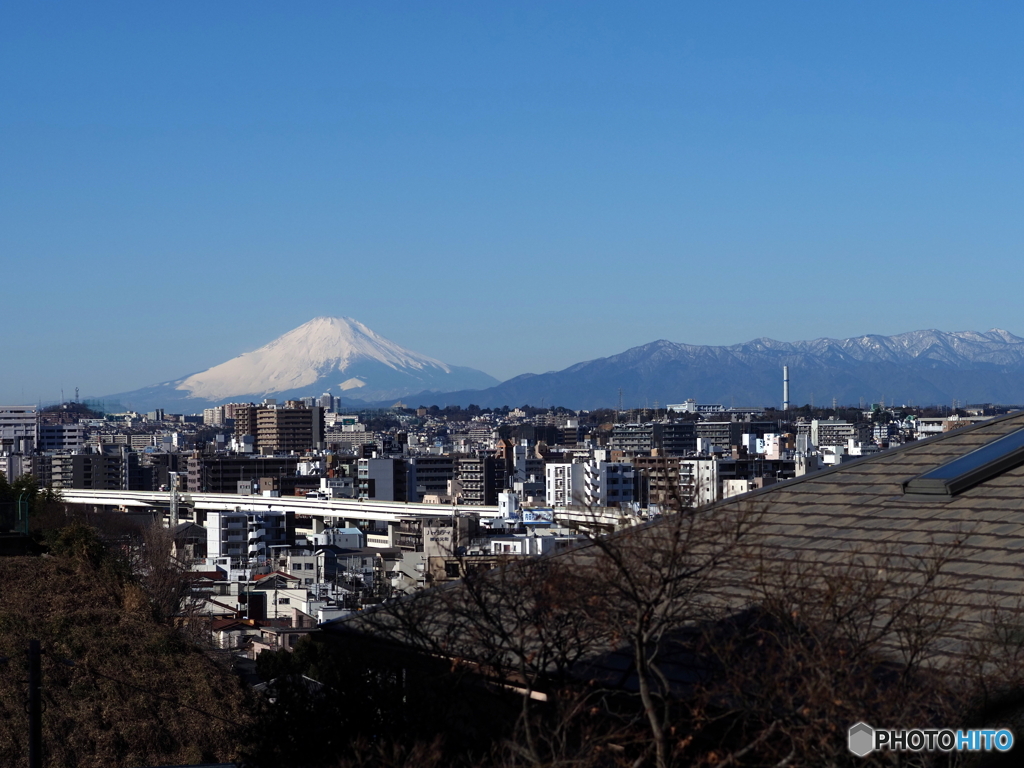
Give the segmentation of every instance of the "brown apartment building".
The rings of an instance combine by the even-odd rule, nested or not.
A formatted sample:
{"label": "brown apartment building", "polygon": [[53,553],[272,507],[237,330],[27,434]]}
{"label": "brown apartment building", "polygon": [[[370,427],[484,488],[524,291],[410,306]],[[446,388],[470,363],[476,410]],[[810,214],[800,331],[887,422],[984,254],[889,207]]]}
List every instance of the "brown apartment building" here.
{"label": "brown apartment building", "polygon": [[252,435],[255,439],[255,446],[258,451],[288,452],[308,450],[323,442],[323,416],[320,407],[306,407],[295,401],[288,401],[283,407],[258,405],[235,406],[235,436]]}

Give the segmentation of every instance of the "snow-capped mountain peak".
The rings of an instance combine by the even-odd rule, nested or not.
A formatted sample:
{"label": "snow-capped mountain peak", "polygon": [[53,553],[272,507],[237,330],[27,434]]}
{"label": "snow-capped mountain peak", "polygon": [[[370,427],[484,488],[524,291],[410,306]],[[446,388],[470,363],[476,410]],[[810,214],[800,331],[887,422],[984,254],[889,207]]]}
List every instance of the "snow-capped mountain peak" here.
{"label": "snow-capped mountain peak", "polygon": [[181,380],[174,388],[188,393],[190,397],[213,400],[254,393],[265,394],[283,392],[311,386],[322,378],[337,372],[336,381],[325,382],[325,390],[346,383],[351,390],[353,376],[342,375],[359,362],[376,362],[394,370],[422,371],[435,368],[438,373],[451,374],[451,368],[438,360],[410,351],[376,333],[363,324],[351,318],[317,317],[260,348]]}
{"label": "snow-capped mountain peak", "polygon": [[359,321],[346,317],[317,317],[257,349],[185,378],[114,397],[138,404],[172,405],[170,401],[179,401],[182,407],[192,409],[223,402],[257,400],[268,396],[283,399],[318,396],[326,392],[363,401],[387,401],[419,392],[488,387],[498,382],[491,377],[473,369],[448,365],[436,359],[412,351],[378,334]]}

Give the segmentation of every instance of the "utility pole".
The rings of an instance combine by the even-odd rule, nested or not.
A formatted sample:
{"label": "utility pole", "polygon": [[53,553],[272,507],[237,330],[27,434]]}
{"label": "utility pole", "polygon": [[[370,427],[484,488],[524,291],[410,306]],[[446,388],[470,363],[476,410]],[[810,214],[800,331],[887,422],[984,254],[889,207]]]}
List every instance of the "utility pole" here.
{"label": "utility pole", "polygon": [[29,721],[29,741],[28,746],[29,768],[42,768],[42,697],[41,652],[39,640],[30,640],[28,648],[29,668],[28,713]]}
{"label": "utility pole", "polygon": [[20,493],[16,503],[17,518],[19,529],[27,536],[29,533],[29,503],[28,499],[24,499],[28,491]]}
{"label": "utility pole", "polygon": [[177,484],[178,472],[168,472],[170,491],[169,518],[170,516],[169,526],[173,533],[179,522],[178,505]]}

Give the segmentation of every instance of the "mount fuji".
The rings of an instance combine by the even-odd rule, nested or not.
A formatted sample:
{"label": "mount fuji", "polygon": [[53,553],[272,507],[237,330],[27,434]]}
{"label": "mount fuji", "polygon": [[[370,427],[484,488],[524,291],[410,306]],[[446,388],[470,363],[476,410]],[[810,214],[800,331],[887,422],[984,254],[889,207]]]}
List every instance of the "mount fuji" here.
{"label": "mount fuji", "polygon": [[353,318],[317,317],[260,348],[198,373],[134,391],[107,396],[102,400],[118,402],[136,411],[162,408],[169,411],[191,413],[223,403],[258,401],[270,397],[281,401],[329,393],[352,405],[397,400],[409,394],[487,388],[497,384],[498,380],[478,370],[450,365],[407,349],[381,336]]}

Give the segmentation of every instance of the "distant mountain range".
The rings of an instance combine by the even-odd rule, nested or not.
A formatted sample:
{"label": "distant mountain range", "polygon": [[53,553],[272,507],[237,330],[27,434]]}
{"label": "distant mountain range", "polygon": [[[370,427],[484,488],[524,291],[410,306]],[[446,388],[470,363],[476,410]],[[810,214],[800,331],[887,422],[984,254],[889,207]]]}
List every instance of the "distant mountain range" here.
{"label": "distant mountain range", "polygon": [[106,396],[102,400],[141,411],[162,408],[169,412],[193,413],[226,402],[258,402],[268,397],[281,401],[330,393],[351,405],[361,407],[380,401],[390,404],[408,394],[486,387],[497,384],[498,380],[478,370],[450,365],[406,349],[374,332],[361,323],[350,318],[318,317],[260,348],[198,373],[138,390]]}
{"label": "distant mountain range", "polygon": [[730,346],[698,346],[659,340],[609,357],[578,363],[558,372],[520,375],[502,383],[475,369],[454,367],[398,346],[351,318],[319,317],[262,347],[202,372],[146,388],[103,398],[136,409],[192,413],[223,402],[258,401],[271,396],[281,401],[331,392],[352,408],[390,405],[400,398],[408,405],[478,405],[482,407],[559,405],[575,409],[618,406],[620,393],[624,407],[653,407],[690,399],[736,406],[782,406],[782,366],[789,365],[792,405],[871,402],[926,405],[952,402],[1024,404],[1024,339],[999,329],[983,332],[918,331],[891,336],[870,335],[847,339],[781,342],[765,338]]}
{"label": "distant mountain range", "polygon": [[406,403],[492,407],[504,405],[560,405],[574,409],[618,406],[620,388],[624,407],[651,407],[681,402],[688,398],[731,406],[782,406],[782,366],[790,366],[791,404],[830,405],[833,397],[841,404],[884,402],[902,404],[949,404],[954,398],[964,403],[1024,403],[1024,339],[996,328],[985,333],[971,331],[951,333],[929,330],[886,336],[871,335],[839,340],[822,338],[810,341],[781,342],[765,338],[730,346],[698,346],[659,340],[609,357],[578,363],[558,372],[521,375],[488,389],[405,397]]}

